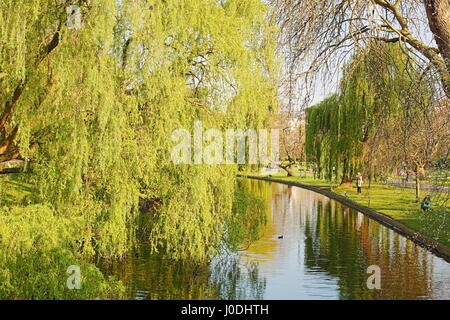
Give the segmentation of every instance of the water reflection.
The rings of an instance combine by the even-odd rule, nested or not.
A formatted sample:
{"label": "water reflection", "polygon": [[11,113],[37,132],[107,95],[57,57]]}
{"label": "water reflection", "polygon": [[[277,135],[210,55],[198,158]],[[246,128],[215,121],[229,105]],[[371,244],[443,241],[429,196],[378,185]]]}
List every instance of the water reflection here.
{"label": "water reflection", "polygon": [[265,278],[260,278],[257,263],[243,264],[238,254],[228,253],[214,259],[210,264],[202,266],[183,263],[176,263],[158,256],[151,256],[146,245],[142,245],[138,251],[128,257],[128,260],[121,263],[102,266],[103,271],[109,275],[114,275],[119,278],[125,283],[127,290],[124,299],[145,300],[201,300],[220,299],[227,300],[262,299],[265,291]]}
{"label": "water reflection", "polygon": [[[127,298],[136,299],[450,299],[450,264],[435,256],[396,233],[361,214],[321,195],[298,188],[258,181],[245,180],[240,184],[242,189],[262,198],[266,205],[264,225],[258,225],[260,238],[243,251],[224,254],[215,258],[210,264],[201,267],[175,263],[158,257],[150,256],[144,244],[136,256],[132,254],[127,262],[111,266],[106,272],[117,275],[129,289]],[[367,290],[367,268],[374,264],[381,268],[381,290]]]}

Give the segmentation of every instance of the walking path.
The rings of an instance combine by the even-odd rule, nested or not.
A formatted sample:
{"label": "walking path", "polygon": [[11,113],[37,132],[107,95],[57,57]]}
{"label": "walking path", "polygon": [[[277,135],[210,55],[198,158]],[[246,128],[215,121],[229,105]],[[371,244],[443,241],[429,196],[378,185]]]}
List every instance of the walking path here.
{"label": "walking path", "polygon": [[[445,187],[436,185],[432,185],[423,183],[420,184],[421,190],[428,190],[434,192],[445,193],[449,193],[450,195],[450,187]],[[384,184],[399,187],[406,188],[410,188],[414,189],[416,186],[415,182],[409,182],[397,180],[388,180],[382,183]]]}

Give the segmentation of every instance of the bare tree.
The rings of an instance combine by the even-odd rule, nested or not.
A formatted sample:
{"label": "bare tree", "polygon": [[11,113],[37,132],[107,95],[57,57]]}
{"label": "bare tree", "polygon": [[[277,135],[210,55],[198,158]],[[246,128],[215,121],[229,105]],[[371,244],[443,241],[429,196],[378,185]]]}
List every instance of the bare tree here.
{"label": "bare tree", "polygon": [[280,129],[281,134],[280,139],[280,149],[282,160],[280,167],[287,172],[287,176],[293,176],[292,166],[296,164],[297,160],[304,158],[305,148],[305,124],[303,120],[298,120],[304,118],[300,115],[296,115],[290,112],[282,112],[277,117],[275,124],[276,128]]}
{"label": "bare tree", "polygon": [[389,141],[391,152],[399,155],[398,160],[405,164],[415,173],[416,185],[416,201],[420,201],[421,194],[420,183],[426,176],[425,170],[443,155],[448,155],[450,148],[449,140],[450,136],[450,100],[444,99],[435,103],[430,106],[425,106],[421,109],[406,109],[403,115],[397,124],[392,126]]}
{"label": "bare tree", "polygon": [[[450,4],[448,0],[307,0],[271,0],[274,11],[274,16],[277,20],[281,29],[281,44],[289,49],[288,63],[297,68],[296,78],[304,76],[307,80],[320,70],[329,75],[339,71],[342,64],[348,55],[352,53],[354,48],[362,46],[375,39],[387,42],[400,42],[406,50],[410,52],[423,62],[424,70],[435,70],[439,74],[441,84],[446,95],[450,98]],[[433,35],[437,46],[431,46],[429,36]]]}

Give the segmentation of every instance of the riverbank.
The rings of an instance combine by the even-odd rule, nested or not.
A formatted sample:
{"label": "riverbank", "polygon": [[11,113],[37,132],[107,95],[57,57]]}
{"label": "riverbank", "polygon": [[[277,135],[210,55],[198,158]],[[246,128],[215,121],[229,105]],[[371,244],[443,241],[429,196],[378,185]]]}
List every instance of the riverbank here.
{"label": "riverbank", "polygon": [[311,178],[293,177],[285,177],[279,176],[275,177],[240,174],[239,177],[261,180],[295,186],[313,191],[322,194],[362,213],[372,218],[382,224],[398,232],[441,257],[450,262],[450,222],[448,201],[443,202],[444,206],[426,213],[420,211],[417,204],[414,199],[414,195],[412,190],[377,184],[371,186],[370,190],[366,187],[363,191],[363,195],[358,195],[355,188],[345,188],[338,186],[338,184]]}

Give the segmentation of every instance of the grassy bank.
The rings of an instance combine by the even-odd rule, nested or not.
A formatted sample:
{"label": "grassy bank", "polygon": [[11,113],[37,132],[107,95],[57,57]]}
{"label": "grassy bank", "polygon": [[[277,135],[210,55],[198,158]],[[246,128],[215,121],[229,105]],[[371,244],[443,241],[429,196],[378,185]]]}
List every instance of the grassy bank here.
{"label": "grassy bank", "polygon": [[[446,245],[450,246],[450,206],[448,194],[431,194],[432,198],[433,206],[432,210],[425,212],[420,209],[420,204],[416,203],[415,196],[415,190],[411,189],[396,187],[376,183],[364,186],[361,195],[358,194],[355,186],[340,186],[338,182],[315,179],[311,176],[307,175],[302,176],[288,177],[282,174],[272,175],[271,177],[283,180],[291,181],[326,189],[343,196],[361,205],[372,209],[378,212],[385,214],[411,228]],[[268,177],[268,175],[259,175],[263,177]]]}

